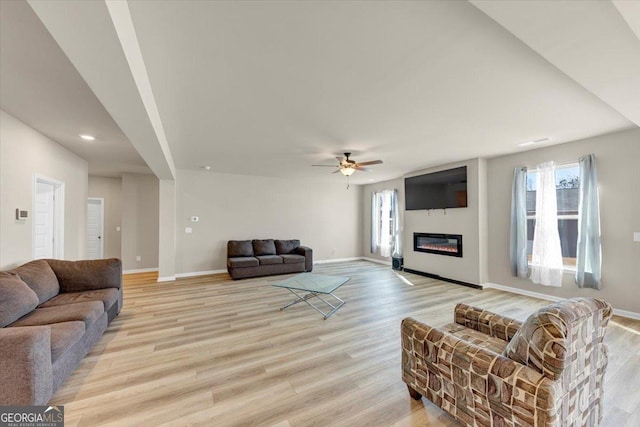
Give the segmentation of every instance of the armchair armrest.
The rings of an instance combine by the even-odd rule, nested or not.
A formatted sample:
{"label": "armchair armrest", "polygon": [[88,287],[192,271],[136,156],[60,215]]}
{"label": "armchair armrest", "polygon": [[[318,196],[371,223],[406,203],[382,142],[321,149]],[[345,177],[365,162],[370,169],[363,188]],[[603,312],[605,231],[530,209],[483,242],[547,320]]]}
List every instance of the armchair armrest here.
{"label": "armchair armrest", "polygon": [[75,292],[100,289],[112,287],[120,289],[122,286],[122,264],[120,260],[115,258],[107,259],[75,261],[69,261],[49,259],[47,261],[56,275],[60,284],[61,292]]}
{"label": "armchair armrest", "polygon": [[454,317],[455,322],[468,328],[476,330],[483,333],[506,341],[510,341],[521,326],[522,322],[511,318],[499,315],[489,311],[474,307],[462,303],[458,303],[455,308]]}
{"label": "armchair armrest", "polygon": [[304,246],[300,246],[295,249],[295,253],[300,255],[305,256],[305,271],[307,272],[311,272],[313,268],[313,252],[311,248]]}
{"label": "armchair armrest", "polygon": [[402,320],[401,332],[402,340],[402,376],[413,398],[424,396],[469,426],[480,420],[486,420],[486,425],[491,424],[491,417],[496,416],[504,420],[505,425],[526,425],[559,426],[559,411],[563,394],[560,384],[547,378],[537,371],[503,356],[469,343],[449,333],[426,325],[412,318]]}
{"label": "armchair armrest", "polygon": [[6,327],[0,329],[0,378],[0,405],[43,405],[47,403],[52,394],[52,371],[50,341],[51,329],[47,326],[32,326],[28,327]]}

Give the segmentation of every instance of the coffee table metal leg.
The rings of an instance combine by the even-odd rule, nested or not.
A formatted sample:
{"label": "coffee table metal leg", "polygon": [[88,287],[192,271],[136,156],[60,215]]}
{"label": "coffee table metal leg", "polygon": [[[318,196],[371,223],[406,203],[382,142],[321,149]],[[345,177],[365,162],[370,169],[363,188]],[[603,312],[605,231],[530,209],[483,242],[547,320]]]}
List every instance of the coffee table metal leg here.
{"label": "coffee table metal leg", "polygon": [[[342,300],[333,293],[324,294],[326,295],[330,295],[334,298],[339,301],[340,304],[334,305],[327,301],[319,295],[319,293],[312,292],[302,295],[292,290],[294,289],[286,288],[291,292],[298,298],[283,307],[279,310],[283,310],[291,306],[300,302],[304,302],[315,310],[322,314],[325,320],[335,313],[335,312],[346,303]],[[317,297],[323,302],[332,309],[326,313],[308,300],[314,297]]]}

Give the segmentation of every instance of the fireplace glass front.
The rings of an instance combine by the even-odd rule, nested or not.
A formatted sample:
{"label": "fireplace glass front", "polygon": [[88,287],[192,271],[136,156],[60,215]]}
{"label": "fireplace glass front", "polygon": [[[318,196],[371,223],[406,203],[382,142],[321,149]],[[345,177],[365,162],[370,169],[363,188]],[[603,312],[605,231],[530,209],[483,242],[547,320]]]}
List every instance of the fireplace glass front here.
{"label": "fireplace glass front", "polygon": [[439,234],[435,233],[414,233],[414,251],[431,253],[458,257],[462,257],[462,235]]}

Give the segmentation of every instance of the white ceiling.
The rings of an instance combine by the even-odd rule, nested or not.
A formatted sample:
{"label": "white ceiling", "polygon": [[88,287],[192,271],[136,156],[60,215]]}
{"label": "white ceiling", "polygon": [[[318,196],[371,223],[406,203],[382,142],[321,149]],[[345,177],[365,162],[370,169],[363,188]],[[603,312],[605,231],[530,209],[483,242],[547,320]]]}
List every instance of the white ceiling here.
{"label": "white ceiling", "polygon": [[[615,52],[602,57],[601,61],[619,61],[640,52],[640,41],[625,21],[623,11],[610,2],[566,2],[560,16],[554,15],[554,26],[543,27],[544,39],[528,30],[521,34],[518,20],[544,22],[554,10],[519,1],[485,7],[485,2],[403,2],[249,2],[158,1],[128,3],[133,30],[125,37],[118,31],[125,52],[137,52],[138,57],[127,55],[129,76],[134,72],[139,93],[148,94],[138,75],[142,70],[153,96],[145,101],[146,112],[159,111],[160,130],[152,117],[156,135],[165,135],[176,168],[196,169],[209,164],[213,171],[269,176],[334,180],[345,179],[324,168],[312,168],[310,164],[333,164],[335,155],[350,150],[357,161],[382,159],[384,164],[373,167],[374,172],[353,174],[352,184],[396,178],[412,170],[477,157],[490,157],[522,150],[517,143],[549,136],[555,144],[637,126],[637,99],[620,95],[640,89],[640,83],[632,78],[620,79],[620,68],[584,66],[586,57],[593,63],[613,45]],[[77,24],[93,16],[110,17],[103,2],[30,2],[63,51],[3,37],[11,31],[42,33],[46,29],[36,21],[2,31],[2,55],[13,50],[11,73],[2,72],[1,107],[64,144],[63,138],[46,119],[53,117],[36,104],[53,104],[60,96],[41,97],[23,88],[6,97],[4,89],[30,76],[16,55],[23,50],[55,52],[40,59],[44,86],[55,85],[56,63],[72,67],[64,52],[80,73],[67,69],[68,80],[85,79],[84,92],[72,95],[77,102],[97,100],[90,87],[136,147],[144,141],[118,116],[116,83],[107,77],[124,72],[127,62],[97,48],[89,53],[87,40],[115,39],[116,30],[105,24],[95,33]],[[57,102],[55,121],[78,127],[78,118],[105,124],[105,109],[79,116],[70,104]],[[633,60],[621,63],[627,76],[640,76],[640,66]],[[563,26],[585,17],[591,22],[567,34]],[[576,43],[581,48],[568,64],[563,61]],[[110,14],[118,29],[129,19]],[[564,53],[554,56],[547,49],[562,45]],[[92,66],[100,55],[102,75]],[[2,1],[3,27],[6,4]],[[112,119],[111,128],[119,129]]]}

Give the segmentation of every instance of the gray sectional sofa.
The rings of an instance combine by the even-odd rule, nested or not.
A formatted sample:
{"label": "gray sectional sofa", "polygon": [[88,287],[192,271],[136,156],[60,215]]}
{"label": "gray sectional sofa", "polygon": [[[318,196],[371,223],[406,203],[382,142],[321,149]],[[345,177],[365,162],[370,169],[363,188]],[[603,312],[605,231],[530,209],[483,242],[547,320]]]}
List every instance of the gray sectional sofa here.
{"label": "gray sectional sofa", "polygon": [[227,243],[227,269],[232,278],[236,279],[299,272],[311,272],[313,267],[313,254],[312,249],[300,245],[300,240],[276,240],[272,239],[256,240],[232,240]]}
{"label": "gray sectional sofa", "polygon": [[0,272],[0,367],[0,405],[43,405],[47,403],[57,388],[62,384],[102,335],[109,324],[120,312],[123,302],[121,261],[117,259],[83,261],[41,260],[33,261],[7,272]]}

